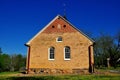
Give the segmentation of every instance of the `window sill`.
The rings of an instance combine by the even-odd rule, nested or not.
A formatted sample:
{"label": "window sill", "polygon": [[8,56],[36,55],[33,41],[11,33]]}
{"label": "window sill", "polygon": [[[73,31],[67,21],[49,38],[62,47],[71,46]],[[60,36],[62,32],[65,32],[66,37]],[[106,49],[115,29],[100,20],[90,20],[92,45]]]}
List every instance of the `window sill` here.
{"label": "window sill", "polygon": [[63,42],[61,41],[55,41],[58,42]]}
{"label": "window sill", "polygon": [[47,59],[52,61],[56,59]]}
{"label": "window sill", "polygon": [[64,60],[68,61],[66,60],[72,60],[70,59],[64,59]]}

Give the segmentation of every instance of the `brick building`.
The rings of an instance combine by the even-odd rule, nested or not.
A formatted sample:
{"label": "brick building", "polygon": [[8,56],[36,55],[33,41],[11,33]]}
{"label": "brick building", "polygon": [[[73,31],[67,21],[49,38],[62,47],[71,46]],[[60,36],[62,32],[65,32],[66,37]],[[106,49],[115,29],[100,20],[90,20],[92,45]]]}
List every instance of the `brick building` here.
{"label": "brick building", "polygon": [[94,58],[93,51],[93,47],[94,41],[82,32],[79,30],[63,17],[59,15],[57,16],[37,34],[29,41],[26,44],[27,48],[28,46],[27,62],[26,66],[27,70],[27,73],[46,73],[50,74],[63,73],[74,73],[89,72],[93,72]]}

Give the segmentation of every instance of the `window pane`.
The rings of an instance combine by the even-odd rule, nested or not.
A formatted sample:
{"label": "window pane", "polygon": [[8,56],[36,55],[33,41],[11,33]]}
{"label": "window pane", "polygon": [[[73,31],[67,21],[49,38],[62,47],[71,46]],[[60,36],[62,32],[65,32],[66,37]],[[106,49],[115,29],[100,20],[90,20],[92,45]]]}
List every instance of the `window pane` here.
{"label": "window pane", "polygon": [[65,59],[66,58],[70,58],[70,53],[66,53]]}
{"label": "window pane", "polygon": [[70,52],[70,49],[69,48],[65,48],[65,52]]}
{"label": "window pane", "polygon": [[62,37],[58,37],[57,41],[62,41]]}
{"label": "window pane", "polygon": [[65,47],[65,58],[70,58],[70,47]]}
{"label": "window pane", "polygon": [[54,59],[54,54],[50,54],[50,59]]}
{"label": "window pane", "polygon": [[54,55],[54,49],[52,50],[51,48],[50,51],[51,55],[53,53]]}
{"label": "window pane", "polygon": [[51,47],[49,53],[50,56],[49,57],[50,59],[54,59],[54,47]]}

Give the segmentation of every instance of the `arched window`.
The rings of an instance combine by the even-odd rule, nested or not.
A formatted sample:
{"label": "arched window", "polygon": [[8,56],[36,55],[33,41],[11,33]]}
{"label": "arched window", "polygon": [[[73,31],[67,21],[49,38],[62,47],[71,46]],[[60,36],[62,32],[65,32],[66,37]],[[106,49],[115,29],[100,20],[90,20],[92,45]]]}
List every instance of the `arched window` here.
{"label": "arched window", "polygon": [[54,60],[55,52],[55,48],[54,47],[50,47],[48,53],[48,59],[50,60]]}
{"label": "arched window", "polygon": [[70,60],[70,56],[71,58],[70,53],[70,47],[68,46],[67,45],[64,49],[64,60]]}
{"label": "arched window", "polygon": [[59,36],[56,40],[58,42],[62,42],[62,37]]}

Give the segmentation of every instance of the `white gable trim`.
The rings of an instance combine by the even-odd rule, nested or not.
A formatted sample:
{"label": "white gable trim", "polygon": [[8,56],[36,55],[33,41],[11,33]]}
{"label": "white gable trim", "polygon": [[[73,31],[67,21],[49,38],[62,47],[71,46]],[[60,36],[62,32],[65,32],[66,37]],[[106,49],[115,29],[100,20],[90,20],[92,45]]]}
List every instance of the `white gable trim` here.
{"label": "white gable trim", "polygon": [[51,21],[41,30],[31,39],[25,44],[29,45],[30,44],[32,40],[33,40],[41,33],[52,23],[59,17],[59,15],[57,16]]}
{"label": "white gable trim", "polygon": [[63,18],[63,17],[59,15],[61,18],[69,24],[75,29],[79,32],[90,40],[90,41],[95,42],[94,40],[89,37],[80,30],[73,25],[67,20]]}
{"label": "white gable trim", "polygon": [[90,40],[90,41],[95,42],[95,41],[90,38],[85,34],[74,26],[68,21],[61,16],[59,15],[58,15],[51,21],[41,30],[31,39],[25,44],[28,45],[33,41],[31,40],[33,40],[41,33],[52,23],[58,18],[60,17],[61,18],[69,24],[75,29],[78,31]]}

